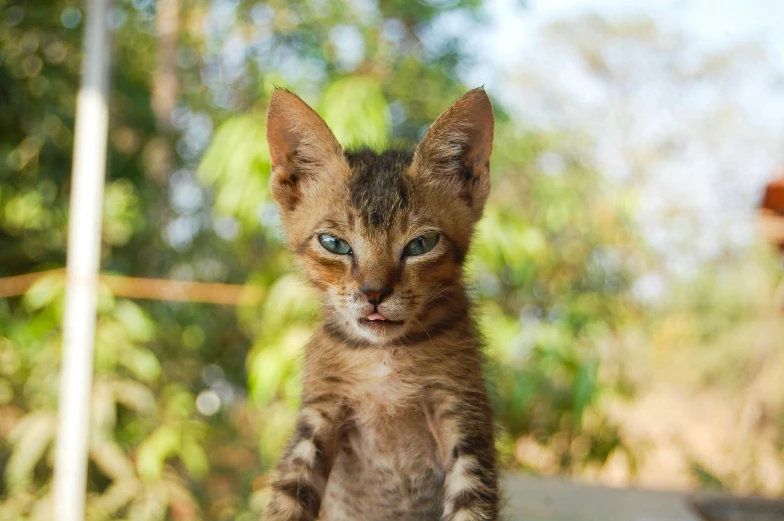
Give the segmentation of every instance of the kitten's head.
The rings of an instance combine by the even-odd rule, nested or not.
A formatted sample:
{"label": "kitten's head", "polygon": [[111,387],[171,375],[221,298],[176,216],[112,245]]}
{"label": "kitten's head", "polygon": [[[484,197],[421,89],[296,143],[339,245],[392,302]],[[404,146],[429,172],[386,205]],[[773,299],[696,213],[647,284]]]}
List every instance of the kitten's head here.
{"label": "kitten's head", "polygon": [[297,256],[309,281],[325,293],[328,330],[353,343],[398,344],[435,333],[466,313],[462,280],[462,267],[476,222],[480,219],[490,186],[489,168],[494,122],[491,104],[483,89],[474,89],[461,97],[433,123],[414,152],[395,149],[379,152],[364,148],[345,152],[323,120],[296,95],[281,89],[274,91],[268,108],[267,135],[272,161],[271,192],[280,209],[288,243]]}

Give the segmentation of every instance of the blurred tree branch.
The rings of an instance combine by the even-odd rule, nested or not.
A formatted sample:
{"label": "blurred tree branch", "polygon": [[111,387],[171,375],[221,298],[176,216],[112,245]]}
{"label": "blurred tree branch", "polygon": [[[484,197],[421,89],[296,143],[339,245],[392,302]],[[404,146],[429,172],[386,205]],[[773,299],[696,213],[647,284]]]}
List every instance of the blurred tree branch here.
{"label": "blurred tree branch", "polygon": [[[115,296],[137,299],[147,299],[167,301],[197,302],[226,305],[252,305],[261,303],[265,292],[261,286],[245,285],[142,278],[102,274],[99,279]],[[35,283],[45,277],[65,277],[65,269],[56,269],[10,277],[0,278],[0,299],[24,295]]]}
{"label": "blurred tree branch", "polygon": [[157,64],[152,76],[151,105],[154,114],[160,142],[156,149],[158,154],[157,161],[149,166],[149,173],[158,185],[164,185],[173,169],[174,163],[174,153],[172,145],[166,142],[164,136],[171,137],[175,129],[171,122],[171,114],[178,100],[180,93],[180,84],[177,72],[180,29],[181,27],[180,0],[159,0],[156,4],[156,24],[157,50],[156,54]]}

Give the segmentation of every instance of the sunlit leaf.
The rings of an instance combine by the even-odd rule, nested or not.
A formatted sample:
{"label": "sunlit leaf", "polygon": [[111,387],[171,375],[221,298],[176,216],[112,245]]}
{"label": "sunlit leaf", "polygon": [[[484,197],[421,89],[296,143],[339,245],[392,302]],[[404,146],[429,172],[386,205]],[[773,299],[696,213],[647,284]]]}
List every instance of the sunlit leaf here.
{"label": "sunlit leaf", "polygon": [[10,439],[14,445],[12,453],[5,470],[6,479],[10,489],[19,488],[32,481],[34,468],[44,455],[54,438],[56,427],[56,419],[53,414],[46,412],[36,412],[28,415],[16,425],[11,433]]}
{"label": "sunlit leaf", "polygon": [[387,142],[391,128],[389,120],[388,104],[382,89],[377,80],[369,76],[347,76],[332,83],[325,92],[319,104],[320,112],[340,143],[347,145],[358,143],[365,143],[376,146]]}
{"label": "sunlit leaf", "polygon": [[99,496],[88,503],[88,512],[98,518],[118,519],[116,513],[130,503],[137,495],[141,489],[141,483],[134,477],[127,478],[115,478],[111,485]]}
{"label": "sunlit leaf", "polygon": [[153,413],[156,408],[156,400],[153,391],[144,385],[140,383],[130,380],[116,380],[112,382],[113,392],[117,402],[144,415]]}
{"label": "sunlit leaf", "polygon": [[574,415],[577,422],[580,423],[586,406],[595,398],[596,377],[598,369],[598,360],[594,358],[583,363],[581,366],[574,383]]}
{"label": "sunlit leaf", "polygon": [[65,287],[65,277],[63,273],[55,273],[44,276],[39,279],[29,288],[24,297],[24,302],[28,309],[34,310],[38,310],[48,304],[54,299],[62,295]]}
{"label": "sunlit leaf", "polygon": [[262,404],[270,403],[276,396],[289,369],[289,359],[284,354],[277,350],[273,349],[266,349],[257,354],[253,359],[249,371],[249,386],[252,394],[257,403]]}
{"label": "sunlit leaf", "polygon": [[182,386],[176,385],[173,390],[170,387],[170,393],[166,399],[166,407],[167,413],[178,418],[183,419],[187,418],[195,411],[195,399],[192,393],[186,390]]}
{"label": "sunlit leaf", "polygon": [[201,478],[205,476],[209,469],[209,465],[206,453],[201,445],[191,437],[185,435],[180,452],[180,456],[189,474],[195,478]]}
{"label": "sunlit leaf", "polygon": [[141,217],[140,213],[141,205],[137,191],[131,182],[127,179],[119,179],[106,185],[105,189],[102,232],[104,242],[114,246],[126,245],[131,238],[134,231],[140,224]]}
{"label": "sunlit leaf", "polygon": [[132,461],[119,445],[109,440],[93,440],[90,444],[89,451],[90,457],[102,471],[114,481],[123,480],[132,480],[135,476],[135,469]]}
{"label": "sunlit leaf", "polygon": [[263,116],[256,114],[248,114],[231,118],[218,128],[199,168],[199,177],[205,184],[215,186],[216,194],[213,209],[219,215],[232,216],[248,226],[256,227],[259,223],[259,214],[262,204],[269,199],[268,178],[270,166]]}
{"label": "sunlit leaf", "polygon": [[14,397],[14,389],[12,383],[8,380],[4,378],[0,378],[0,405],[4,405],[9,403]]}
{"label": "sunlit leaf", "polygon": [[98,379],[94,384],[92,396],[92,407],[90,416],[93,432],[97,435],[104,438],[110,437],[116,424],[116,411],[115,398],[112,384],[104,379]]}
{"label": "sunlit leaf", "polygon": [[127,368],[138,378],[143,381],[148,382],[154,381],[160,376],[161,368],[160,363],[154,353],[145,348],[142,348],[128,345],[120,353],[119,358],[120,364]]}
{"label": "sunlit leaf", "polygon": [[143,342],[151,340],[155,334],[155,324],[139,305],[127,300],[121,300],[116,303],[115,310],[115,316],[122,324],[126,326],[128,336],[135,340]]}
{"label": "sunlit leaf", "polygon": [[160,427],[139,445],[137,452],[136,466],[141,477],[149,480],[161,477],[166,460],[177,455],[182,447],[182,440],[180,431],[170,426],[165,425]]}
{"label": "sunlit leaf", "polygon": [[310,320],[314,315],[317,303],[316,295],[312,289],[307,286],[296,276],[289,274],[279,278],[270,289],[262,307],[261,328],[268,335],[273,335],[296,320]]}
{"label": "sunlit leaf", "polygon": [[278,404],[265,409],[266,413],[264,417],[259,440],[259,451],[262,461],[262,465],[266,468],[271,468],[276,462],[293,428],[296,417],[295,412],[283,404]]}
{"label": "sunlit leaf", "polygon": [[141,497],[132,503],[128,511],[128,521],[162,521],[166,518],[167,502],[165,496],[161,491],[151,487],[147,487],[144,491]]}

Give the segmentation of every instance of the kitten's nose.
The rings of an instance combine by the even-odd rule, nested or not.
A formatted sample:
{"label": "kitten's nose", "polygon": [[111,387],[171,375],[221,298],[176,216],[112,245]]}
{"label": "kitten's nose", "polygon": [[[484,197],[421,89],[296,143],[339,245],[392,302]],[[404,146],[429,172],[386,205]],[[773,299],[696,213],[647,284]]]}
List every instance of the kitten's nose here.
{"label": "kitten's nose", "polygon": [[379,305],[393,290],[385,287],[376,289],[372,288],[369,286],[361,286],[360,291],[366,295],[369,302],[375,306]]}

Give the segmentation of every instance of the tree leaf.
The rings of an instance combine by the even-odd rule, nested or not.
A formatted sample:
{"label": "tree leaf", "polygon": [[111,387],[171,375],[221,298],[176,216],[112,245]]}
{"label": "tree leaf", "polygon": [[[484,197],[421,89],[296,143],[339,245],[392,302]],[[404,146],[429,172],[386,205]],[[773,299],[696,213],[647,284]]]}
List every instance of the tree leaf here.
{"label": "tree leaf", "polygon": [[370,76],[348,76],[333,82],[326,90],[319,104],[320,112],[340,143],[346,145],[361,143],[372,145],[381,145],[388,140],[391,128],[387,101],[379,82]]}
{"label": "tree leaf", "polygon": [[5,474],[9,489],[14,490],[24,486],[32,481],[34,468],[42,458],[54,439],[56,428],[56,417],[53,413],[41,411],[29,414],[19,422],[12,432],[10,438],[14,445],[12,453],[7,465]]}
{"label": "tree leaf", "polygon": [[167,425],[160,427],[139,445],[136,465],[140,476],[146,480],[157,479],[161,477],[166,460],[177,455],[181,449],[182,441],[181,434],[179,430]]}
{"label": "tree leaf", "polygon": [[28,289],[23,298],[23,302],[28,310],[39,310],[54,300],[54,299],[63,295],[65,287],[65,275],[62,273],[53,273],[40,278]]}

